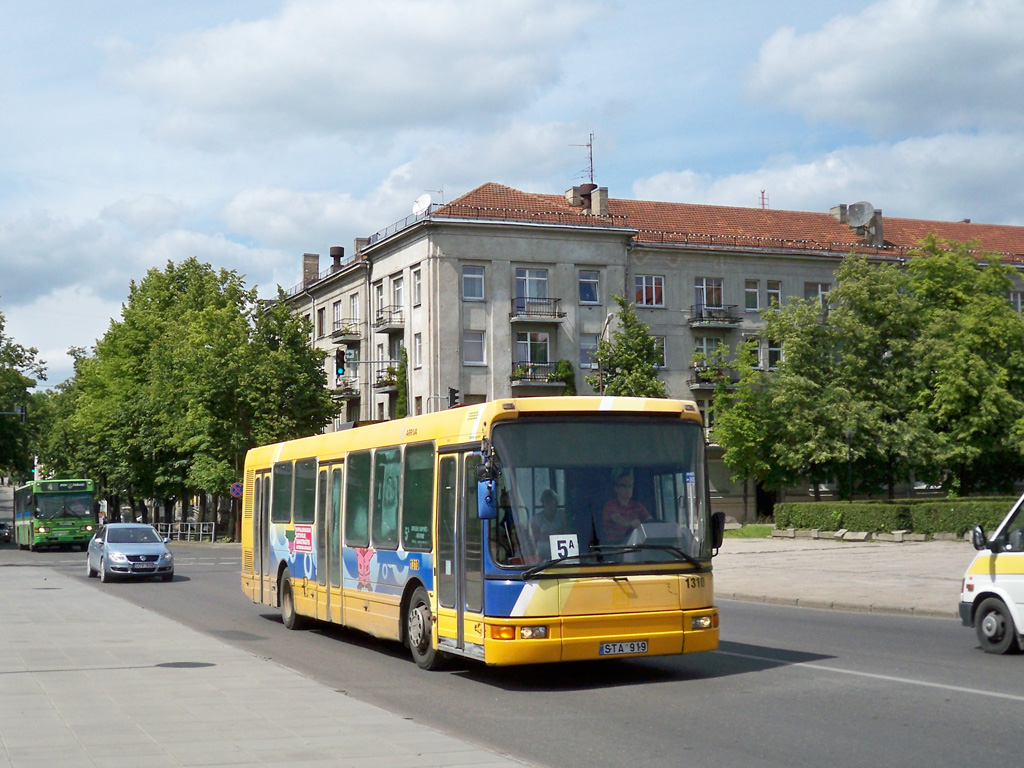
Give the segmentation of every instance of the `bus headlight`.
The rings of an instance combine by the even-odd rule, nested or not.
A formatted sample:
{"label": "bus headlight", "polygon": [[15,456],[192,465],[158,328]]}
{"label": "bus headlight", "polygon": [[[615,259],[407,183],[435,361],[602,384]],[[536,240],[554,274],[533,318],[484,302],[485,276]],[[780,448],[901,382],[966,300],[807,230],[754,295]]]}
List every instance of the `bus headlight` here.
{"label": "bus headlight", "polygon": [[46,526],[40,526],[35,529],[36,533],[39,534],[46,534],[50,532],[50,528]]}
{"label": "bus headlight", "polygon": [[83,526],[82,530],[86,532],[91,532],[94,530],[94,526],[90,524],[86,524],[88,525]]}
{"label": "bus headlight", "polygon": [[717,625],[716,616],[708,615],[691,617],[691,630],[703,630],[710,629]]}
{"label": "bus headlight", "polygon": [[547,636],[547,626],[525,626],[520,628],[520,639],[545,639]]}
{"label": "bus headlight", "polygon": [[504,625],[492,625],[490,628],[490,635],[492,639],[505,640],[526,639],[542,639],[547,638],[547,626],[527,626],[519,627]]}

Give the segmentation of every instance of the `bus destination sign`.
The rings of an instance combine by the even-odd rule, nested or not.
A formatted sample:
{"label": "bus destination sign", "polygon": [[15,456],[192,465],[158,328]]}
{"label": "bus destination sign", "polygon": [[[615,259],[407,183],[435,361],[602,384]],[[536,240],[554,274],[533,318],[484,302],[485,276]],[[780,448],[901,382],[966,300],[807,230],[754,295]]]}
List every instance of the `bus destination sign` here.
{"label": "bus destination sign", "polygon": [[84,491],[89,490],[89,482],[81,480],[70,481],[55,480],[51,481],[43,481],[37,484],[37,492],[55,492]]}

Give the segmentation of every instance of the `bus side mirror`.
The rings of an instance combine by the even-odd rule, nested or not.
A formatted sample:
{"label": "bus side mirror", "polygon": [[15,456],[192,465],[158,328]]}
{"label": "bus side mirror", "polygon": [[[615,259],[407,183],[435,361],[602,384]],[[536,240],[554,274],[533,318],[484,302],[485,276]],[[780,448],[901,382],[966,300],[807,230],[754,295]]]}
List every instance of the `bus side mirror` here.
{"label": "bus side mirror", "polygon": [[972,544],[976,550],[983,550],[989,546],[982,528],[980,525],[976,525],[971,532],[971,538]]}
{"label": "bus side mirror", "polygon": [[495,484],[493,480],[483,479],[478,481],[477,493],[478,507],[478,517],[482,520],[489,520],[497,518],[497,502],[495,496]]}
{"label": "bus side mirror", "polygon": [[713,549],[720,549],[723,543],[725,526],[725,513],[721,512],[714,512],[711,517],[711,536]]}

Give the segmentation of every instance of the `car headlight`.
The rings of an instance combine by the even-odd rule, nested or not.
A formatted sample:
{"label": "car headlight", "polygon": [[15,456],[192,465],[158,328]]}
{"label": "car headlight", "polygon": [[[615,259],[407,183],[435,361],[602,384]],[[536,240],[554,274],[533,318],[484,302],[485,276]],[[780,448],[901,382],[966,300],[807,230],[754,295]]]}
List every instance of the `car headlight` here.
{"label": "car headlight", "polygon": [[111,562],[123,563],[128,561],[128,559],[124,553],[116,551],[107,553]]}
{"label": "car headlight", "polygon": [[173,560],[173,554],[168,551],[161,555],[160,559],[165,562],[169,562]]}

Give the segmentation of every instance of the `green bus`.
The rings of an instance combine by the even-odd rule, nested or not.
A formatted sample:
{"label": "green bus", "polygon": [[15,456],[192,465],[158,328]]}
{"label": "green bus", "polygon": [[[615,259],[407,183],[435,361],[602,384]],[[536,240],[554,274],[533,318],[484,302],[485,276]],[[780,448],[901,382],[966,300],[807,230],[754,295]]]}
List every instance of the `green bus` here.
{"label": "green bus", "polygon": [[15,539],[20,549],[34,550],[44,547],[70,547],[79,546],[84,550],[97,528],[97,516],[94,506],[94,485],[91,479],[55,479],[32,481],[14,490],[14,515]]}

